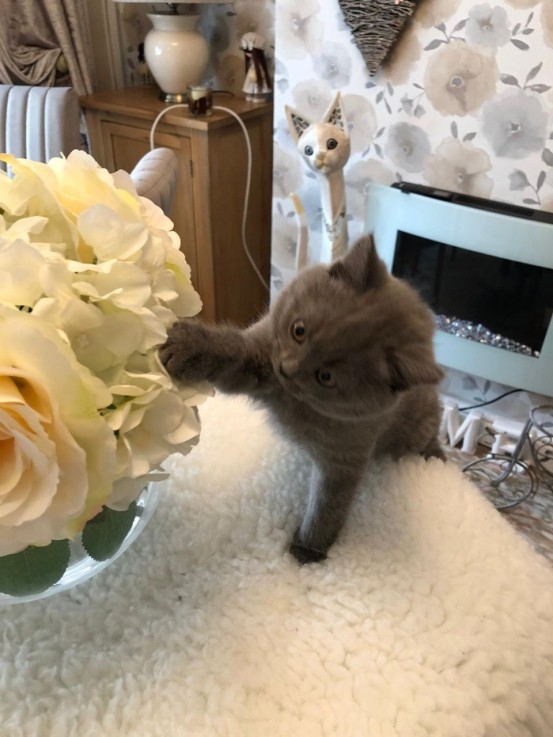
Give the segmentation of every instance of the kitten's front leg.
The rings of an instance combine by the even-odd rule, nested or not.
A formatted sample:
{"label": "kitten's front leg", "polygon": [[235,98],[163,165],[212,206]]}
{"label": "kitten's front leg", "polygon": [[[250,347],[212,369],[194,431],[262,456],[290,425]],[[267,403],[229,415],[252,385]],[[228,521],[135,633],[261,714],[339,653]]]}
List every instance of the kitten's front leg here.
{"label": "kitten's front leg", "polygon": [[351,471],[324,470],[314,466],[310,485],[307,508],[301,525],[296,532],[289,552],[302,564],[324,560],[330,547],[335,541],[345,522],[360,481],[362,470]]}
{"label": "kitten's front leg", "polygon": [[176,380],[196,382],[207,380],[223,392],[230,393],[253,393],[266,387],[271,381],[273,374],[268,347],[270,343],[266,327],[262,321],[248,330],[224,325],[212,325],[196,320],[180,320],[169,329],[167,341],[160,348],[159,355],[169,374]]}

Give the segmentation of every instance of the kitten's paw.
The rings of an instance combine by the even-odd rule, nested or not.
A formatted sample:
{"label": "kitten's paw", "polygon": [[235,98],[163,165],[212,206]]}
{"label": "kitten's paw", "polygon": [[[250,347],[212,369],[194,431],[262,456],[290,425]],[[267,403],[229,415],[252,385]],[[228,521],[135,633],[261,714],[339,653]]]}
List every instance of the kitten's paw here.
{"label": "kitten's paw", "polygon": [[291,543],[289,550],[290,554],[297,560],[300,565],[311,563],[321,562],[327,558],[326,553],[310,549],[296,543]]}
{"label": "kitten's paw", "polygon": [[315,550],[306,546],[300,541],[298,531],[297,531],[291,544],[289,550],[290,554],[302,565],[310,563],[321,562],[327,558],[326,552]]}
{"label": "kitten's paw", "polygon": [[169,330],[166,342],[160,347],[159,352],[160,359],[170,375],[175,379],[196,382],[212,379],[214,369],[212,357],[209,348],[209,330],[199,322],[190,320],[182,320],[175,323]]}
{"label": "kitten's paw", "polygon": [[446,456],[439,443],[436,439],[429,443],[425,449],[419,454],[425,459],[423,460],[428,460],[432,458],[436,458],[444,462],[448,461],[447,460]]}

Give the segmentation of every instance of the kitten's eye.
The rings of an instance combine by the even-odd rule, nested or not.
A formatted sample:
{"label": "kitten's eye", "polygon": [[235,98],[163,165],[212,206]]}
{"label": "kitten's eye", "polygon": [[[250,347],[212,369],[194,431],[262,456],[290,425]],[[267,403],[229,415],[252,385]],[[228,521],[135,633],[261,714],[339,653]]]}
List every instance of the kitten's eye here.
{"label": "kitten's eye", "polygon": [[304,147],[304,152],[307,156],[311,156],[313,154],[313,150],[312,146],[308,145]]}
{"label": "kitten's eye", "polygon": [[329,370],[325,369],[320,369],[316,372],[316,376],[318,383],[327,388],[331,388],[336,385],[336,381],[333,375]]}
{"label": "kitten's eye", "polygon": [[338,145],[338,143],[336,139],[331,138],[329,139],[328,139],[326,144],[328,150],[332,150],[336,148]]}
{"label": "kitten's eye", "polygon": [[302,320],[298,320],[291,324],[290,332],[292,336],[296,342],[300,343],[304,341],[306,337],[306,329],[304,324]]}

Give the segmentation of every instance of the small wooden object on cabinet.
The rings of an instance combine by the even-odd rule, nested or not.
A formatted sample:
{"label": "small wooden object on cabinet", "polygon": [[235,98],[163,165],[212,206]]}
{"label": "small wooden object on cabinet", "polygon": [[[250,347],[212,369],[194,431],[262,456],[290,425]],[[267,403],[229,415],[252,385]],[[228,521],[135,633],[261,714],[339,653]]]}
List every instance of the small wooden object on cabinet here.
{"label": "small wooden object on cabinet", "polygon": [[[255,320],[268,304],[269,294],[259,280],[245,254],[242,243],[242,223],[247,171],[247,150],[243,131],[234,116],[215,109],[211,117],[193,117],[186,108],[177,108],[166,113],[156,126],[155,145],[173,149],[179,160],[180,175],[172,214],[175,230],[181,238],[181,247],[192,270],[192,280],[203,301],[202,317],[210,321],[230,321],[242,325]],[[80,99],[85,112],[92,154],[99,163],[110,171],[121,169],[130,171],[148,150],[151,126],[158,114],[168,106],[158,99],[158,89],[153,87],[136,87],[88,95]],[[226,107],[237,113],[245,124],[251,141],[253,157],[251,188],[246,229],[247,243],[253,259],[265,280],[269,284],[272,180],[272,103],[250,103],[230,95],[215,93],[213,105]]]}

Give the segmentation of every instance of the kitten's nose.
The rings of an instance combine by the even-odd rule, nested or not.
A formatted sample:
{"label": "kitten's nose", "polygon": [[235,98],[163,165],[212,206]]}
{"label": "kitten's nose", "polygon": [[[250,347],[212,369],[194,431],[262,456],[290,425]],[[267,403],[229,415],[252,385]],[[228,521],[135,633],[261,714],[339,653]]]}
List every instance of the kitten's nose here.
{"label": "kitten's nose", "polygon": [[292,358],[284,358],[280,364],[280,374],[287,378],[290,378],[296,374],[298,370],[298,361]]}
{"label": "kitten's nose", "polygon": [[324,152],[320,152],[317,156],[316,158],[315,165],[317,169],[321,169],[324,166],[325,162],[325,156]]}

